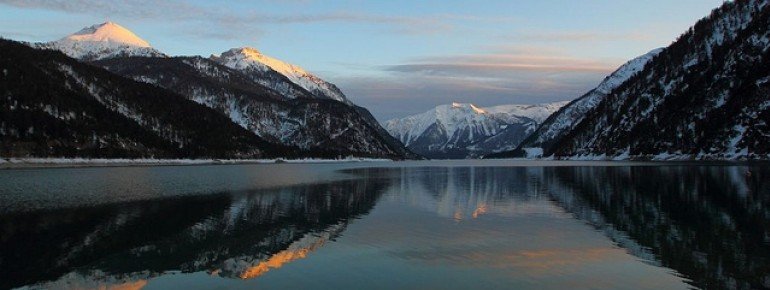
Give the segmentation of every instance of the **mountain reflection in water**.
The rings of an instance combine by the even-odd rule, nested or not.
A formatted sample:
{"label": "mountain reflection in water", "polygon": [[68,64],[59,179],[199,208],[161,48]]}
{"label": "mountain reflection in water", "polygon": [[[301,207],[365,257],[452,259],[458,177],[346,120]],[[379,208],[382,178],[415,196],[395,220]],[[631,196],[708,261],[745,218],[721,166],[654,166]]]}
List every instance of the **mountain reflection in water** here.
{"label": "mountain reflection in water", "polygon": [[[692,287],[707,289],[754,289],[770,287],[770,167],[763,165],[739,166],[673,166],[509,167],[419,167],[352,169],[343,171],[357,178],[236,193],[222,193],[16,213],[0,214],[0,289],[28,286],[34,288],[85,289],[102,288],[139,289],[151,285],[154,279],[189,273],[204,273],[212,279],[261,279],[274,273],[296,271],[284,267],[299,261],[324,264],[325,255],[312,257],[328,248],[335,253],[351,253],[357,249],[375,256],[373,260],[348,261],[373,268],[378,261],[396,259],[440,276],[454,266],[466,273],[482,273],[512,269],[526,277],[533,286],[561,275],[573,279],[584,277],[585,281],[569,281],[575,288],[615,288],[617,281],[596,280],[610,275],[599,270],[629,259],[619,256],[626,251],[644,264],[671,269],[659,273],[684,281]],[[576,226],[587,224],[624,251],[595,242],[591,234]],[[503,271],[491,288],[507,288],[520,277]],[[569,248],[560,244],[559,228],[575,228]],[[430,279],[434,288],[460,288],[464,285],[447,285],[452,277]],[[656,289],[658,281],[643,277],[643,283],[625,287]],[[347,272],[347,280],[365,279],[374,273],[363,270],[359,273]],[[550,229],[549,224],[564,223]]]}
{"label": "mountain reflection in water", "polygon": [[[75,269],[79,275],[69,275],[64,278],[93,278],[107,284],[117,281],[136,281],[153,277],[169,271],[195,272],[208,271],[218,276],[232,278],[250,278],[295,259],[299,259],[343,231],[349,220],[365,214],[373,207],[385,184],[361,180],[257,191],[246,194],[226,194],[129,203],[95,207],[68,209],[4,216],[0,220],[3,276],[0,288],[15,287],[26,284],[55,279]],[[57,281],[42,288],[63,286],[74,281]],[[101,285],[90,280],[86,285]]]}

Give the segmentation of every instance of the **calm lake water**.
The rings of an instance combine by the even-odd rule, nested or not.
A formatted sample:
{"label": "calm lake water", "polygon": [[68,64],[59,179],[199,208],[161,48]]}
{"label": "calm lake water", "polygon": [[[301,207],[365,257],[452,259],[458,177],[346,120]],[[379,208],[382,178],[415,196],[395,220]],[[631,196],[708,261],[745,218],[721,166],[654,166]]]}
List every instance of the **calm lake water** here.
{"label": "calm lake water", "polygon": [[492,161],[248,165],[0,170],[0,288],[65,289],[554,289],[758,289],[770,287],[770,166],[766,164],[605,163]]}

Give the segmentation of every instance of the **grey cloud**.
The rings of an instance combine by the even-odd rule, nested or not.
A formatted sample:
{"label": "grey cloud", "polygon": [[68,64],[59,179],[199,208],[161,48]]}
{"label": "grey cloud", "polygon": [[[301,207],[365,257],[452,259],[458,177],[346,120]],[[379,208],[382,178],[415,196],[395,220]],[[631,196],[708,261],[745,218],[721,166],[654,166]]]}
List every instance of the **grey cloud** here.
{"label": "grey cloud", "polygon": [[[445,21],[455,16],[417,17],[411,17],[376,15],[348,12],[336,12],[312,14],[284,15],[267,14],[252,10],[244,11],[235,11],[218,7],[194,5],[178,1],[157,1],[139,0],[117,1],[83,0],[0,0],[0,3],[18,8],[39,9],[44,9],[69,13],[88,14],[97,14],[104,17],[124,17],[136,20],[167,20],[201,22],[210,25],[234,28],[240,28],[257,24],[304,24],[326,22],[343,22],[367,24],[384,24],[393,26],[393,31],[404,33],[430,33],[449,30],[452,26]],[[225,39],[231,35],[221,35]]]}
{"label": "grey cloud", "polygon": [[515,35],[503,37],[508,39],[532,42],[589,42],[593,43],[597,42],[618,41],[645,41],[651,39],[653,36],[642,33],[610,33],[590,31],[569,31],[565,32],[543,31],[538,32],[527,32]]}
{"label": "grey cloud", "polygon": [[487,54],[438,56],[415,59],[404,63],[380,67],[382,73],[382,77],[361,77],[336,80],[338,84],[354,101],[371,108],[374,114],[382,120],[423,112],[437,105],[449,103],[454,101],[474,103],[481,106],[487,106],[518,103],[525,104],[570,100],[578,97],[594,87],[608,74],[618,67],[616,63],[571,57],[554,50],[511,47],[504,53],[499,50]]}
{"label": "grey cloud", "polygon": [[[2,0],[0,3],[20,8],[43,9],[73,13],[99,13],[106,16],[111,15],[117,16],[117,15],[143,19],[145,18],[164,17],[178,18],[181,15],[202,15],[205,10],[179,2],[173,1],[149,1],[145,0],[123,1],[106,1],[84,0]],[[184,12],[182,13],[167,13],[174,10]]]}
{"label": "grey cloud", "polygon": [[514,54],[483,54],[479,55],[467,55],[424,58],[408,64],[403,64],[386,67],[387,71],[408,72],[446,73],[452,75],[466,73],[470,75],[476,75],[480,73],[490,72],[497,76],[502,72],[510,71],[547,72],[607,72],[613,70],[614,64],[587,59],[580,59],[554,55]]}

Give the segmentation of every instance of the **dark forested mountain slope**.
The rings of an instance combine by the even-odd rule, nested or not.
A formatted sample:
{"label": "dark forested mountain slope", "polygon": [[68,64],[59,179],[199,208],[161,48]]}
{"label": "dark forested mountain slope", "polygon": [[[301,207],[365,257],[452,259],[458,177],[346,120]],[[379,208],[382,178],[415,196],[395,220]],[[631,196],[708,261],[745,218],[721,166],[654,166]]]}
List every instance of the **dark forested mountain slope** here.
{"label": "dark forested mountain slope", "polygon": [[[738,158],[768,158],[770,153],[770,61],[770,7],[767,0],[739,0],[726,3],[696,24],[675,42],[651,59],[642,70],[614,89],[565,133],[548,142],[542,143],[544,154],[560,157],[591,156],[607,156],[619,158],[668,158],[674,156],[727,159]],[[520,151],[532,143],[521,145]]]}
{"label": "dark forested mountain slope", "polygon": [[[193,101],[214,109],[228,117],[234,122],[272,143],[297,147],[307,151],[317,151],[332,152],[337,155],[351,155],[368,157],[406,158],[415,156],[390,137],[365,109],[335,100],[311,97],[307,91],[279,75],[268,78],[257,78],[209,59],[199,57],[147,58],[108,58],[92,63],[121,75],[140,81],[160,86],[178,93]],[[288,97],[283,92],[272,88],[291,88],[295,94]],[[270,86],[263,85],[266,79],[283,83]]]}
{"label": "dark forested mountain slope", "polygon": [[297,153],[280,146],[272,145],[237,125],[215,111],[190,101],[172,92],[150,85],[129,80],[93,66],[81,63],[56,51],[38,50],[13,41],[0,40],[0,152],[3,156],[74,157],[152,157],[175,158],[211,157],[222,158],[251,158]]}

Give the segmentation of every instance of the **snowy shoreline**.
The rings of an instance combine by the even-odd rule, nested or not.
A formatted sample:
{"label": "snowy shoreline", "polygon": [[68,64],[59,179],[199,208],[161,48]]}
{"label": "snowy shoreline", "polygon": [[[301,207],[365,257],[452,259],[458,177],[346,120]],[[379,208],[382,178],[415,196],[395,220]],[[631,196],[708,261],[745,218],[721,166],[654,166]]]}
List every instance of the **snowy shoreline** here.
{"label": "snowy shoreline", "polygon": [[719,154],[700,154],[696,155],[684,154],[669,154],[647,155],[627,155],[623,154],[618,156],[596,155],[583,155],[571,156],[553,157],[555,156],[532,158],[522,158],[526,160],[573,161],[650,161],[652,162],[659,161],[663,162],[668,161],[770,161],[770,155],[747,155]]}
{"label": "snowy shoreline", "polygon": [[627,152],[616,156],[598,155],[584,155],[565,157],[556,159],[567,160],[578,160],[582,161],[591,160],[628,160],[635,161],[639,160],[652,161],[763,161],[770,160],[770,155],[750,154],[744,151],[733,153],[707,154],[701,153],[696,155],[675,153],[663,153],[655,155],[629,155]]}
{"label": "snowy shoreline", "polygon": [[313,159],[309,158],[303,159],[197,159],[119,159],[97,158],[0,158],[0,169],[25,168],[85,167],[135,166],[173,166],[196,165],[223,165],[246,164],[272,164],[291,163],[295,164],[308,163],[332,163],[355,162],[392,162],[393,160],[387,159],[358,158],[352,157],[343,159]]}
{"label": "snowy shoreline", "polygon": [[[203,165],[227,165],[250,164],[309,164],[332,163],[373,162],[395,162],[390,159],[360,158],[351,157],[343,159],[314,159],[310,158],[300,159],[170,159],[128,159],[88,158],[0,158],[0,169],[33,168],[97,167],[148,166],[180,166]],[[661,154],[657,155],[631,156],[625,155],[614,156],[598,155],[586,155],[562,157],[552,157],[504,158],[509,160],[524,161],[645,161],[656,162],[679,161],[702,161],[706,162],[713,161],[737,162],[744,161],[770,161],[770,155],[752,155],[748,158],[744,155],[689,155]]]}
{"label": "snowy shoreline", "polygon": [[766,161],[770,160],[770,154],[761,154],[749,153],[747,149],[733,150],[728,153],[723,152],[719,153],[707,153],[701,152],[697,154],[685,154],[678,151],[673,153],[669,152],[664,152],[656,154],[631,155],[628,150],[615,155],[599,154],[582,154],[567,156],[544,156],[543,149],[538,147],[522,148],[526,157],[521,157],[522,159],[535,160],[577,161]]}

